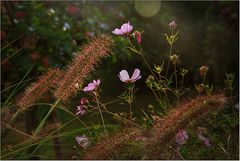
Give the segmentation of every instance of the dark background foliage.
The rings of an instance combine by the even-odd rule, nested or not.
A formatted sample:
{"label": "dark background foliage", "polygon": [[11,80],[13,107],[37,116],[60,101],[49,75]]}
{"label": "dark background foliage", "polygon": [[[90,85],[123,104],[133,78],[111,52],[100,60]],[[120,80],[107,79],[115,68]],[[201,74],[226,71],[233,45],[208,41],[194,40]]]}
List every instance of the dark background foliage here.
{"label": "dark background foliage", "polygon": [[[136,2],[132,1],[128,2],[81,1],[71,2],[64,1],[56,2],[52,1],[24,2],[4,1],[0,3],[2,8],[1,17],[1,28],[2,62],[1,66],[2,84],[2,90],[18,82],[31,67],[35,64],[33,69],[28,76],[30,79],[45,71],[49,67],[58,67],[62,68],[69,63],[82,43],[86,42],[97,34],[106,33],[110,33],[115,28],[128,21],[134,26],[134,30],[144,31],[142,38],[142,44],[147,58],[151,64],[159,64],[168,57],[169,48],[162,34],[169,32],[168,23],[175,19],[178,25],[177,28],[180,32],[179,38],[173,49],[173,52],[180,55],[181,60],[179,65],[189,69],[189,73],[186,81],[187,85],[193,87],[193,81],[197,83],[200,79],[197,69],[204,64],[209,66],[208,80],[210,84],[214,84],[215,88],[222,88],[225,73],[235,73],[237,79],[234,81],[238,82],[238,54],[238,21],[239,17],[238,12],[238,2],[220,2],[216,1],[202,2],[167,2],[163,1],[155,2]],[[117,75],[120,70],[125,69],[132,71],[137,67],[141,69],[144,79],[149,75],[145,65],[139,57],[129,52],[127,48],[127,41],[121,37],[113,36],[117,45],[113,51],[113,56],[105,61],[93,77],[99,77],[107,84],[111,82],[116,87],[120,85]],[[3,47],[14,40],[21,35],[21,37],[7,47],[3,49]],[[150,13],[156,9],[156,13],[153,16],[145,17]],[[64,30],[63,28],[66,22],[71,28]],[[15,52],[14,56],[4,62],[3,61]],[[112,88],[106,88],[109,92],[113,92]],[[144,87],[144,80],[139,82]]]}

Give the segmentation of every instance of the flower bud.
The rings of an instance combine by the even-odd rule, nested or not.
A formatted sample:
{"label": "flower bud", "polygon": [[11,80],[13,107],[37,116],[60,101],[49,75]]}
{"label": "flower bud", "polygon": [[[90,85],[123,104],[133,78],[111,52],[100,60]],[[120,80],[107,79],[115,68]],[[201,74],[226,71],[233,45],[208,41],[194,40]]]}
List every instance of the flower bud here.
{"label": "flower bud", "polygon": [[142,44],[141,43],[141,33],[138,31],[134,31],[132,35],[133,35],[133,37],[137,39],[138,45]]}
{"label": "flower bud", "polygon": [[170,61],[173,62],[174,65],[177,61],[179,57],[179,56],[175,54],[170,56]]}
{"label": "flower bud", "polygon": [[207,66],[203,66],[199,68],[199,73],[201,76],[205,76],[209,69],[209,67]]}
{"label": "flower bud", "polygon": [[199,85],[195,85],[196,90],[200,93],[204,91],[205,87],[205,85],[203,84],[197,84]]}
{"label": "flower bud", "polygon": [[171,29],[175,29],[177,25],[175,21],[173,21],[169,23],[170,30]]}
{"label": "flower bud", "polygon": [[180,74],[183,76],[187,74],[188,72],[188,70],[183,68],[180,69]]}

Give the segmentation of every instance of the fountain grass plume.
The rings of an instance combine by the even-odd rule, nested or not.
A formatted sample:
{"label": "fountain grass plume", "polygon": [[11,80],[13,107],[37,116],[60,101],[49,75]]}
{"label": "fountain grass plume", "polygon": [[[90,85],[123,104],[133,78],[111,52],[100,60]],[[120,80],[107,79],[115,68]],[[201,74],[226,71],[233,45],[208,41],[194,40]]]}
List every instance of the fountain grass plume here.
{"label": "fountain grass plume", "polygon": [[120,132],[111,136],[105,137],[100,140],[100,142],[91,148],[87,150],[86,154],[84,155],[82,159],[87,160],[106,160],[114,158],[114,154],[115,155],[125,147],[125,143],[132,140],[136,140],[136,137],[140,135],[141,133],[139,129],[135,128],[127,128]]}
{"label": "fountain grass plume", "polygon": [[154,124],[152,128],[146,131],[142,131],[137,128],[132,128],[126,129],[110,137],[106,137],[97,144],[89,149],[83,157],[82,159],[88,160],[99,159],[111,159],[119,153],[121,153],[122,149],[126,149],[128,145],[123,143],[130,142],[142,143],[144,149],[139,156],[143,156],[144,159],[164,159],[165,153],[168,148],[167,146],[171,140],[172,140],[179,129],[183,129],[187,126],[198,120],[211,111],[216,110],[223,108],[226,102],[226,98],[223,93],[219,93],[211,96],[199,96],[190,100],[185,101],[180,104],[175,108],[171,109],[165,116],[161,117],[156,117],[154,120]]}
{"label": "fountain grass plume", "polygon": [[172,140],[179,129],[182,129],[201,118],[205,115],[214,110],[217,110],[224,107],[224,105],[226,102],[226,98],[223,93],[219,93],[208,97],[209,96],[199,96],[194,99],[191,100],[186,103],[184,103],[173,109],[165,116],[162,118],[155,121],[155,124],[151,133],[146,142],[146,147],[149,147],[148,157],[146,158],[157,159],[165,159],[161,156],[167,148],[166,145]]}
{"label": "fountain grass plume", "polygon": [[56,87],[56,84],[59,80],[61,76],[61,72],[60,69],[49,69],[45,74],[39,77],[37,81],[33,82],[29,87],[27,87],[25,91],[17,97],[17,106],[24,110],[40,100],[44,95],[48,93],[51,89]]}
{"label": "fountain grass plume", "polygon": [[90,43],[86,44],[81,47],[81,50],[68,67],[62,79],[58,84],[58,87],[54,93],[54,95],[58,100],[62,100],[63,102],[67,102],[71,97],[76,95],[78,89],[77,89],[75,84],[77,83],[81,85],[90,74],[94,70],[95,66],[99,63],[101,59],[106,57],[109,56],[109,55],[111,51],[110,47],[112,43],[111,41],[111,37],[107,35],[100,35],[92,40]]}

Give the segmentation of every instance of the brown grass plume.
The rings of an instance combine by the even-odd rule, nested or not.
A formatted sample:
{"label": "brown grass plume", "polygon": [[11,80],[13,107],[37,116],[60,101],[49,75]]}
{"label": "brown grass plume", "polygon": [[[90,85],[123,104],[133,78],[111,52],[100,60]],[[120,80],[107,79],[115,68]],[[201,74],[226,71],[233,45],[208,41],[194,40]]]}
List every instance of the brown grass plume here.
{"label": "brown grass plume", "polygon": [[224,105],[226,102],[226,97],[221,93],[217,94],[216,94],[209,97],[205,96],[199,96],[194,99],[191,100],[186,103],[182,104],[170,111],[167,115],[155,122],[153,129],[148,138],[146,141],[146,147],[149,147],[149,153],[147,158],[156,159],[167,159],[165,158],[164,157],[164,151],[167,147],[166,148],[167,143],[169,143],[175,135],[179,129],[185,128],[185,127],[201,118],[206,114],[207,114],[211,111],[219,109],[224,107]]}
{"label": "brown grass plume", "polygon": [[65,102],[69,100],[70,97],[75,95],[77,93],[77,89],[75,86],[76,83],[81,84],[83,84],[84,81],[90,74],[94,69],[95,66],[100,62],[101,58],[107,57],[109,54],[111,50],[110,48],[111,44],[111,39],[109,36],[105,35],[101,35],[92,40],[90,43],[83,45],[79,54],[74,58],[72,63],[68,66],[62,79],[58,84],[58,88],[56,90],[54,94],[56,98]]}
{"label": "brown grass plume", "polygon": [[40,100],[50,89],[55,87],[56,85],[56,84],[61,76],[61,71],[58,69],[50,69],[43,75],[39,77],[37,81],[34,82],[28,87],[26,89],[18,98],[17,96],[17,106],[24,110],[31,106],[33,104]]}

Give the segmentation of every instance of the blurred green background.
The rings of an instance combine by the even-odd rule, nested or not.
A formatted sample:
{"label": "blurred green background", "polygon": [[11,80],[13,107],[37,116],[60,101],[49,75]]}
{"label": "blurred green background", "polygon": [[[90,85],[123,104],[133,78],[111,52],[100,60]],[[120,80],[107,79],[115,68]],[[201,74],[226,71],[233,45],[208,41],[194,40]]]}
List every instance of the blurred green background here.
{"label": "blurred green background", "polygon": [[[64,69],[65,65],[69,64],[81,45],[97,35],[104,33],[112,34],[111,31],[128,21],[132,24],[135,30],[144,31],[142,38],[142,44],[147,60],[152,64],[159,64],[168,58],[169,48],[163,34],[169,32],[169,22],[175,19],[179,33],[179,37],[173,48],[173,53],[180,55],[181,60],[179,66],[189,69],[186,85],[193,88],[193,83],[199,83],[201,80],[198,73],[198,68],[203,65],[208,65],[210,68],[207,79],[210,84],[213,84],[215,89],[224,88],[224,83],[225,73],[235,73],[237,87],[235,92],[238,92],[239,48],[239,20],[238,1],[229,2],[225,1],[187,2],[177,2],[155,1],[151,2],[137,1],[122,2],[100,1],[33,1],[1,1],[1,75],[2,80],[1,84],[2,90],[6,89],[20,81],[20,80],[34,64],[33,69],[27,77],[33,79],[50,67],[59,67]],[[140,68],[143,78],[137,83],[139,87],[146,88],[145,84],[145,80],[149,74],[145,64],[139,56],[132,53],[127,49],[127,41],[125,38],[113,35],[116,45],[113,50],[113,55],[109,58],[103,61],[101,65],[91,77],[102,79],[102,87],[107,94],[117,96],[122,91],[123,85],[119,80],[117,76],[120,70],[125,69],[132,73],[135,68]],[[6,99],[12,91],[7,89],[2,95],[2,101]],[[26,85],[33,80],[29,80],[19,88],[17,92],[22,90]],[[109,88],[109,82],[112,86]]]}

